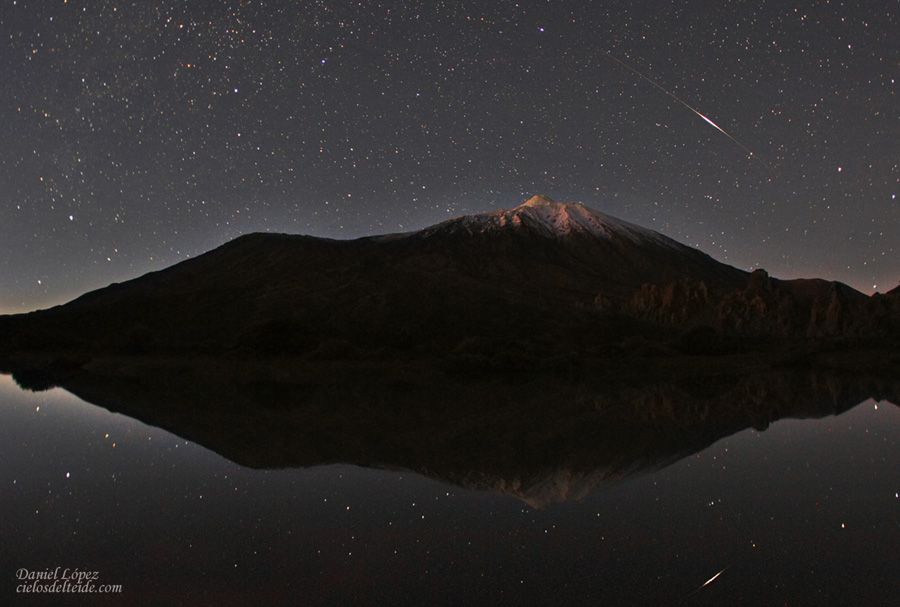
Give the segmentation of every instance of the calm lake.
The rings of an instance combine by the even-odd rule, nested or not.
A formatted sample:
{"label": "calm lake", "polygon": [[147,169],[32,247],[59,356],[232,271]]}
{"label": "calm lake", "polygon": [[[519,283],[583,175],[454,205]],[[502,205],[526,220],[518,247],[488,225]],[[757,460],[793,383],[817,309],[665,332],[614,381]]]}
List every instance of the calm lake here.
{"label": "calm lake", "polygon": [[[301,468],[259,469],[239,465],[205,447],[135,419],[88,403],[59,388],[38,392],[21,390],[10,376],[0,376],[0,525],[3,602],[16,604],[215,605],[523,605],[889,605],[900,598],[900,407],[868,399],[838,414],[808,419],[778,419],[762,431],[749,428],[718,438],[697,452],[661,459],[656,466],[606,455],[616,475],[570,474],[564,470],[542,471],[529,486],[491,471],[454,472],[452,484],[434,479],[451,477],[431,464],[418,470],[371,468],[335,462]],[[122,584],[122,594],[82,596],[16,595],[18,569],[41,571],[58,567],[98,572],[100,584]],[[272,448],[291,449],[290,439],[280,434]],[[267,436],[253,436],[254,446],[266,442]],[[418,456],[406,450],[403,462]]]}

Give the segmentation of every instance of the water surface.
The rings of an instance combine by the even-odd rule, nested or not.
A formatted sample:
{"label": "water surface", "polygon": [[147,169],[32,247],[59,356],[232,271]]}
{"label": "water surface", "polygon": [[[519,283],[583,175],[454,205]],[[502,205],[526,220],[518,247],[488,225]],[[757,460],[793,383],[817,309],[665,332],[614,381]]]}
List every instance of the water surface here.
{"label": "water surface", "polygon": [[333,463],[302,468],[252,469],[238,465],[208,449],[166,431],[82,401],[61,388],[38,392],[21,391],[10,376],[0,376],[0,533],[4,546],[0,560],[4,595],[25,604],[105,604],[101,597],[15,597],[15,570],[65,567],[98,570],[104,582],[122,584],[123,595],[107,598],[106,604],[411,604],[481,604],[888,605],[898,596],[900,540],[898,450],[900,439],[900,408],[869,399],[839,414],[815,419],[780,419],[763,431],[747,429],[719,439],[700,451],[653,466],[624,461],[591,482],[565,468],[546,471],[547,478],[525,492],[521,478],[510,479],[490,470],[432,475],[457,480],[452,484],[412,472]]}

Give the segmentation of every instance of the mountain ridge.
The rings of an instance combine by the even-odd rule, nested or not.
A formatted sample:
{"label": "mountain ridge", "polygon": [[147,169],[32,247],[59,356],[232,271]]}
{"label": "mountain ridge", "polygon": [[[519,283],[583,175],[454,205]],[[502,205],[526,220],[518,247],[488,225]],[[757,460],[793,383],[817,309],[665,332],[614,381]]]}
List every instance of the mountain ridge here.
{"label": "mountain ridge", "polygon": [[476,360],[554,358],[576,359],[639,339],[677,346],[682,335],[704,328],[702,349],[734,348],[742,340],[877,338],[899,332],[900,292],[870,298],[842,283],[815,279],[783,281],[760,270],[748,274],[661,234],[574,203],[561,203],[536,195],[514,208],[455,218],[418,231],[341,240],[302,235],[253,233],[238,237],[206,253],[161,270],[85,294],[64,305],[23,315],[0,317],[0,352],[70,350],[108,353],[189,352],[317,356],[459,356]]}

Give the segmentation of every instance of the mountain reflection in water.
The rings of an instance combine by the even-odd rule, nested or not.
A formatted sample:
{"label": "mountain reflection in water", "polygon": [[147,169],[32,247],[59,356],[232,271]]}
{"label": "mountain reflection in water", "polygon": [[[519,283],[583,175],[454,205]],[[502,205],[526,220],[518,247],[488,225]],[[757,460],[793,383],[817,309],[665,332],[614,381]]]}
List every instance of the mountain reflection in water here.
{"label": "mountain reflection in water", "polygon": [[[19,568],[76,567],[99,571],[104,582],[124,585],[123,595],[93,596],[89,604],[208,605],[421,605],[635,605],[885,605],[896,596],[896,449],[900,432],[895,383],[803,373],[670,379],[642,384],[526,376],[462,381],[416,372],[394,374],[362,369],[254,369],[239,364],[119,363],[115,367],[51,376],[19,372],[17,382],[37,389],[60,385],[66,390],[22,391],[6,376],[0,377],[0,534],[9,550],[0,551],[0,569],[7,578]],[[5,604],[20,600],[9,579],[0,589]],[[57,605],[59,596],[29,596],[29,605]]]}
{"label": "mountain reflection in water", "polygon": [[782,418],[819,418],[840,414],[866,400],[900,402],[898,382],[871,378],[833,377],[812,372],[706,377],[639,384],[600,384],[544,376],[456,381],[451,378],[384,377],[375,372],[355,369],[334,381],[309,376],[278,381],[262,380],[229,365],[188,367],[178,365],[109,376],[82,373],[51,381],[86,401],[161,428],[207,448],[240,465],[255,468],[303,468],[335,463],[390,469],[404,469],[469,489],[488,490],[512,495],[535,507],[582,498],[596,488],[666,466],[746,428],[762,429]]}

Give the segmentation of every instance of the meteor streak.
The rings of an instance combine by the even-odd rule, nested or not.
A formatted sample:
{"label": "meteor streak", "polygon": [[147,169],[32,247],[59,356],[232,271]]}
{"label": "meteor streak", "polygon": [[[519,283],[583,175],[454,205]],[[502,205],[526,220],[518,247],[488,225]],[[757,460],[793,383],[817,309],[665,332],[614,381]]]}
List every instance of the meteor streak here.
{"label": "meteor streak", "polygon": [[723,129],[716,124],[710,119],[706,116],[701,113],[697,112],[696,112],[700,117],[722,133],[727,135]]}
{"label": "meteor streak", "polygon": [[657,82],[645,75],[629,64],[607,52],[606,56],[611,60],[628,70],[653,86],[695,114],[717,130],[729,139],[744,151],[750,159],[757,161],[769,171],[774,173],[772,168],[758,157],[746,146],[729,133],[719,126],[712,120],[688,103],[676,95],[665,88]]}

